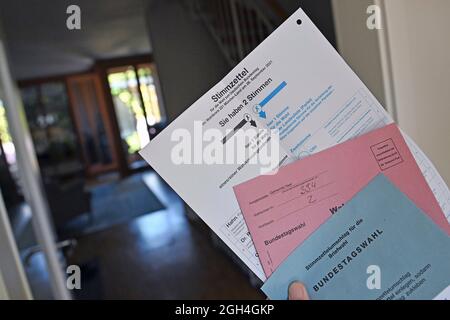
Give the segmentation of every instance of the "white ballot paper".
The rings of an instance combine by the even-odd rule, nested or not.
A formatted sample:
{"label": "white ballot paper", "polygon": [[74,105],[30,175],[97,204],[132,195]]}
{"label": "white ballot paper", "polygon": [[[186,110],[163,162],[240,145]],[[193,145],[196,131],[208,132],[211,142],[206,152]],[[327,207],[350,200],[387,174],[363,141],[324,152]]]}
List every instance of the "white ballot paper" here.
{"label": "white ballot paper", "polygon": [[[261,280],[265,277],[250,236],[233,192],[233,186],[261,174],[263,166],[274,167],[317,152],[390,123],[392,119],[362,82],[343,60],[300,8],[226,76],[175,120],[141,151],[141,155],[180,196],[240,258]],[[409,146],[446,216],[450,217],[450,191],[430,161],[411,140],[407,138]],[[208,143],[218,138],[224,147],[231,149],[236,133],[254,128],[254,134],[237,157],[246,155],[236,163],[231,152],[226,152],[227,159],[220,161],[222,155],[208,147]],[[279,147],[278,151],[270,134],[267,129],[279,130]],[[263,159],[263,154],[271,154],[270,158]],[[276,152],[276,161],[272,160]],[[258,129],[266,129],[265,133]],[[257,157],[262,158],[255,163]]]}

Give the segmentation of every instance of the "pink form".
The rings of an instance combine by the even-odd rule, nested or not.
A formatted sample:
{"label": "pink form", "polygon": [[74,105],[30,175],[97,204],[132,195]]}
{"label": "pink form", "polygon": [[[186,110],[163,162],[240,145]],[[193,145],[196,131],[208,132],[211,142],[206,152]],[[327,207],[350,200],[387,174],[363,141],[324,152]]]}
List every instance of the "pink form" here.
{"label": "pink form", "polygon": [[275,175],[264,175],[235,186],[234,190],[266,275],[269,276],[286,257],[327,219],[349,200],[379,173],[383,173],[439,226],[450,235],[450,226],[406,144],[396,124],[392,124],[280,168]]}

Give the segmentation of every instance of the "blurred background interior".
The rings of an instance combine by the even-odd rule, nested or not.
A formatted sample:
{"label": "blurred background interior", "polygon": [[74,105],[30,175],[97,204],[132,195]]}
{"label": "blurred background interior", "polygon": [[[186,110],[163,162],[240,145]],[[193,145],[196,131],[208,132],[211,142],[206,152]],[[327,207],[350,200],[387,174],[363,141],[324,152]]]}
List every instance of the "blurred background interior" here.
{"label": "blurred background interior", "polygon": [[[3,77],[0,86],[0,186],[7,214],[0,222],[0,234],[14,240],[0,246],[0,297],[50,299],[61,297],[37,235],[30,200],[35,194],[27,194],[26,174],[18,163],[20,149],[15,145],[7,110],[12,107],[22,116],[20,132],[24,139],[31,138],[33,158],[37,160],[42,193],[48,206],[61,268],[74,264],[79,265],[82,273],[82,289],[71,292],[74,299],[177,299],[264,298],[258,289],[260,283],[144,161],[137,152],[262,41],[298,7],[302,7],[330,42],[341,54],[405,131],[414,138],[435,164],[446,182],[450,184],[450,106],[450,21],[447,16],[450,11],[450,0],[231,0],[42,0],[38,1],[6,0],[0,2],[0,50],[5,50],[14,85],[12,94]],[[367,29],[367,7],[375,2],[382,8],[382,30]],[[81,30],[68,30],[66,8],[74,3],[81,8]],[[20,97],[14,105],[6,103],[8,94]],[[15,271],[8,267],[9,256],[15,259]]]}

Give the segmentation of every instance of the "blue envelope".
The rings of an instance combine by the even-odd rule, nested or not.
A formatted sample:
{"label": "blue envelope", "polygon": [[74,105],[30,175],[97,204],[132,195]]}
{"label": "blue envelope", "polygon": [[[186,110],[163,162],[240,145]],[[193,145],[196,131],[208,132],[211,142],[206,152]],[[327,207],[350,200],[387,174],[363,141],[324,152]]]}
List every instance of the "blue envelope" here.
{"label": "blue envelope", "polygon": [[305,284],[311,299],[378,299],[382,300],[405,299],[432,299],[450,285],[450,238],[384,176],[380,174],[306,240],[290,254],[265,283],[262,289],[270,299],[287,299],[288,285],[296,279]]}

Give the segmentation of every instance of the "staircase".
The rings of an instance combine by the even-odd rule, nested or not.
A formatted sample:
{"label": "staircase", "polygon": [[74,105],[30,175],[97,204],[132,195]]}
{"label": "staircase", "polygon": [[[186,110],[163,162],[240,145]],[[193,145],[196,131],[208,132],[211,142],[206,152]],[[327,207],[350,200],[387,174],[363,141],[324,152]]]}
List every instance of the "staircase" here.
{"label": "staircase", "polygon": [[201,19],[219,46],[231,68],[236,65],[274,30],[287,16],[277,1],[271,0],[195,0],[189,2],[191,9],[195,16]]}

